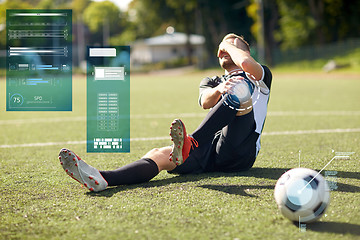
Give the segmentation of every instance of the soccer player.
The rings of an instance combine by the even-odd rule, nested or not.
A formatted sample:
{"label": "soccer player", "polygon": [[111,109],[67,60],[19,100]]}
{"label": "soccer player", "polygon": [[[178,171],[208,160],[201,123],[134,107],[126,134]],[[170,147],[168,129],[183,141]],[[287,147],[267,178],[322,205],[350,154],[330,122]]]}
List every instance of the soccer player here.
{"label": "soccer player", "polygon": [[153,149],[145,154],[141,159],[115,170],[107,171],[100,171],[89,165],[69,149],[61,149],[59,156],[60,161],[66,173],[92,191],[101,191],[111,186],[141,183],[149,181],[161,171],[166,170],[171,173],[184,174],[211,172],[227,172],[244,171],[251,168],[260,150],[260,138],[267,112],[267,107],[272,79],[272,75],[268,67],[261,65],[250,56],[250,49],[248,43],[240,36],[232,33],[225,36],[219,46],[218,51],[219,64],[225,71],[225,75],[202,79],[200,84],[199,105],[205,109],[211,109],[199,126],[194,132],[188,135],[184,124],[179,118],[173,121],[170,128],[170,135],[174,145]]}

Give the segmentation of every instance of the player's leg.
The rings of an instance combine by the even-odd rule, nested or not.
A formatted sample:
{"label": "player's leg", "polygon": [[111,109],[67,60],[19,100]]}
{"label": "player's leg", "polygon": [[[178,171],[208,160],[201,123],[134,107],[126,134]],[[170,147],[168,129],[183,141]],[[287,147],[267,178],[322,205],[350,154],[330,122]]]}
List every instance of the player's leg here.
{"label": "player's leg", "polygon": [[202,121],[198,127],[191,135],[200,145],[208,142],[212,140],[215,133],[220,130],[231,122],[236,117],[237,110],[233,108],[229,108],[225,103],[227,98],[223,98],[213,107]]}
{"label": "player's leg", "polygon": [[253,89],[250,89],[251,85],[244,81],[242,81],[234,86],[241,89],[240,90],[231,92],[224,95],[222,99],[212,108],[196,130],[187,137],[185,126],[181,120],[175,120],[172,124],[170,134],[174,143],[170,159],[178,165],[182,164],[186,159],[193,148],[210,142],[213,140],[215,133],[222,129],[234,120],[239,110],[241,104],[250,100]]}
{"label": "player's leg", "polygon": [[172,171],[176,166],[175,162],[169,161],[169,156],[171,152],[172,147],[171,146],[167,146],[165,147],[159,148],[155,148],[151,150],[142,157],[145,158],[149,158],[153,160],[157,165],[159,170],[159,172],[163,170]]}
{"label": "player's leg", "polygon": [[100,191],[105,190],[107,186],[111,186],[140,183],[148,181],[154,177],[162,170],[172,170],[176,167],[175,163],[169,161],[169,155],[171,151],[171,146],[158,149],[153,149],[146,154],[141,159],[112,171],[100,171],[88,164],[75,154],[75,153],[68,149],[62,149],[59,154],[60,162],[67,174],[79,182],[91,191]]}
{"label": "player's leg", "polygon": [[173,148],[170,155],[170,160],[175,162],[177,166],[181,164],[186,160],[189,155],[191,150],[197,147],[211,142],[213,138],[215,133],[220,130],[236,117],[237,110],[230,108],[223,103],[227,100],[224,98],[216,104],[209,112],[196,130],[192,134],[188,135],[186,131],[185,124],[179,119],[175,119],[172,123],[170,134],[171,138],[174,143]]}
{"label": "player's leg", "polygon": [[222,129],[221,134],[216,146],[216,164],[219,170],[224,171],[233,171],[244,170],[250,168],[255,160],[256,154],[256,142],[259,135],[255,132],[256,124],[254,119],[254,115],[253,110],[245,115],[235,117],[231,123],[230,123]]}
{"label": "player's leg", "polygon": [[110,186],[124,185],[142,183],[147,182],[156,176],[160,171],[165,170],[172,170],[177,166],[171,161],[169,161],[169,156],[171,151],[171,147],[169,145],[168,147],[158,148],[152,149],[139,160],[119,168],[115,170],[107,171],[99,171],[106,180]]}
{"label": "player's leg", "polygon": [[242,79],[228,91],[228,93],[224,94],[222,98],[210,111],[204,119],[199,126],[191,135],[198,141],[199,145],[203,142],[207,142],[212,139],[214,134],[230,123],[240,114],[247,112],[252,108],[252,104],[251,97],[254,90],[253,84],[248,80]]}

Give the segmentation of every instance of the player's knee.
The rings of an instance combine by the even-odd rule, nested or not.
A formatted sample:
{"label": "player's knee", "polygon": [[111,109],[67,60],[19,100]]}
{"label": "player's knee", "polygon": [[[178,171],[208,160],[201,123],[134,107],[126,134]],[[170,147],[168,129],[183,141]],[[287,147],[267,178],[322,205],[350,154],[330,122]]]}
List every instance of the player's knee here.
{"label": "player's knee", "polygon": [[153,149],[149,151],[151,152],[158,153],[160,150],[160,148],[153,148]]}
{"label": "player's knee", "polygon": [[149,158],[153,160],[157,165],[160,171],[163,170],[173,170],[176,166],[174,163],[169,160],[170,153],[171,151],[171,147],[163,147],[161,148],[155,148],[149,151],[144,157],[145,158]]}
{"label": "player's knee", "polygon": [[168,147],[165,147],[161,148],[154,148],[147,153],[144,157],[149,158],[154,160],[161,159],[165,158],[164,159],[168,158],[171,150],[172,149]]}
{"label": "player's knee", "polygon": [[234,108],[239,108],[241,104],[242,104],[250,100],[253,92],[254,91],[254,87],[252,83],[251,82],[247,80],[243,80],[234,86],[228,93],[226,99],[226,104]]}
{"label": "player's knee", "polygon": [[152,158],[158,154],[159,154],[160,151],[159,148],[154,148],[147,152],[147,154],[145,156],[149,157],[147,158]]}

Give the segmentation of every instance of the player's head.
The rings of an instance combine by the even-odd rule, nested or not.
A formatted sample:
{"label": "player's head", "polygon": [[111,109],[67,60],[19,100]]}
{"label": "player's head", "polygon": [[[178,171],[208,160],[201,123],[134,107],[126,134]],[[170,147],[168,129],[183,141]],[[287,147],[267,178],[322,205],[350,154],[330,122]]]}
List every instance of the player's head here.
{"label": "player's head", "polygon": [[[244,36],[240,36],[233,33],[229,33],[224,37],[222,41],[226,41],[234,45],[240,49],[250,54],[250,49],[249,45],[243,37]],[[228,53],[219,50],[218,51],[219,62],[221,67],[224,69],[228,70],[229,68],[233,68],[237,67],[233,61],[232,60]]]}
{"label": "player's head", "polygon": [[[246,40],[245,40],[243,36],[240,36],[233,33],[229,33],[224,37],[222,41],[227,41],[233,44],[239,48],[250,53],[250,47]],[[234,40],[237,39],[237,41]]]}

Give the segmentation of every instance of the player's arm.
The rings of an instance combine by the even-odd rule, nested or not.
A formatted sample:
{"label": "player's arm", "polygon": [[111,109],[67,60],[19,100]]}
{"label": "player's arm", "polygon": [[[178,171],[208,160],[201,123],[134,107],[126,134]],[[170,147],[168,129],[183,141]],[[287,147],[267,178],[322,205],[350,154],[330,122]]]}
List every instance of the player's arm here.
{"label": "player's arm", "polygon": [[230,56],[234,63],[244,71],[250,74],[253,81],[254,80],[261,80],[263,76],[263,70],[260,64],[253,59],[248,51],[245,51],[238,47],[241,44],[239,39],[235,39],[233,44],[229,43],[231,42],[225,41],[221,42],[219,46],[218,55],[219,56],[221,51],[227,52]]}
{"label": "player's arm", "polygon": [[215,106],[220,99],[222,94],[226,93],[232,86],[238,83],[239,79],[242,79],[242,77],[238,77],[237,79],[230,79],[226,81],[221,83],[215,87],[213,88],[209,88],[203,91],[200,98],[200,103],[203,109],[209,109]]}
{"label": "player's arm", "polygon": [[209,109],[213,107],[219,100],[221,96],[222,93],[221,90],[217,87],[213,88],[212,88],[204,90],[202,94],[200,99],[200,103],[203,109]]}

